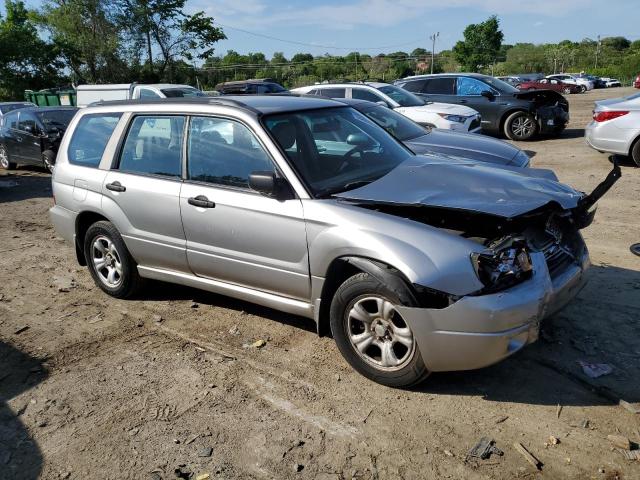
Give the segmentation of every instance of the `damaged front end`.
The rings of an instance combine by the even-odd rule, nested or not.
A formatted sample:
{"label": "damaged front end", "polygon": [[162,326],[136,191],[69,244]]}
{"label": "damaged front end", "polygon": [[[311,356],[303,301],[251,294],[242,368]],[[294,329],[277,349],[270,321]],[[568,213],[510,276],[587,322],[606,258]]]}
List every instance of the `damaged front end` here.
{"label": "damaged front end", "polygon": [[550,90],[535,90],[531,91],[527,91],[514,94],[516,98],[530,101],[533,106],[532,110],[538,123],[540,133],[553,133],[563,129],[569,121],[569,106],[568,102],[560,93]]}

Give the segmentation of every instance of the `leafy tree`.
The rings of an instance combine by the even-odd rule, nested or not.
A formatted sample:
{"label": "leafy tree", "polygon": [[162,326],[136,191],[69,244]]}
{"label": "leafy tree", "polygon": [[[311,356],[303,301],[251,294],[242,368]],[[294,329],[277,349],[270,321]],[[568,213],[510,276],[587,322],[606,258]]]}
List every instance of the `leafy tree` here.
{"label": "leafy tree", "polygon": [[16,100],[22,98],[25,89],[38,89],[58,84],[61,80],[57,72],[62,67],[57,58],[57,53],[54,47],[39,38],[35,24],[31,20],[23,1],[5,0],[6,19],[0,15],[0,98]]}
{"label": "leafy tree", "polygon": [[609,47],[615,50],[620,51],[627,49],[631,46],[631,42],[627,38],[620,36],[614,37],[607,37],[602,40],[602,45]]}
{"label": "leafy tree", "polygon": [[[186,0],[116,0],[112,2],[120,9],[120,22],[129,32],[132,37],[145,44],[147,53],[147,63],[152,72],[156,65],[154,57],[155,49],[159,50],[161,60],[158,65],[158,76],[162,77],[166,70],[176,59],[185,59],[189,62],[195,58],[205,60],[214,54],[213,43],[226,38],[222,30],[214,25],[213,18],[206,16],[202,11],[189,15],[184,12]],[[169,81],[173,72],[169,67]]]}
{"label": "leafy tree", "polygon": [[466,27],[463,34],[465,39],[456,43],[453,49],[455,55],[458,62],[468,71],[476,72],[494,63],[497,59],[504,36],[500,29],[498,17],[493,15],[484,22],[477,24],[471,24]]}

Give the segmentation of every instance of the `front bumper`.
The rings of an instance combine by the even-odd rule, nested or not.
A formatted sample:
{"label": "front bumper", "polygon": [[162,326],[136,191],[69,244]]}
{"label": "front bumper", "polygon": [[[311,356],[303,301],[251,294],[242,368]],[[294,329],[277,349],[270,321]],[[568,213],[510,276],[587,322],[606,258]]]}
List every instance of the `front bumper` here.
{"label": "front bumper", "polygon": [[488,295],[464,297],[445,309],[432,309],[405,307],[396,307],[412,330],[426,366],[431,371],[448,371],[477,369],[496,363],[516,352],[526,345],[537,340],[541,321],[567,304],[581,289],[586,282],[585,273],[589,266],[589,258],[586,249],[580,265],[573,264],[552,279],[547,268],[544,253],[531,253],[534,270],[533,278],[506,291]]}
{"label": "front bumper", "polygon": [[568,112],[558,106],[554,106],[552,107],[539,107],[536,116],[538,122],[539,132],[540,134],[552,133],[561,128],[564,128],[568,123],[570,118]]}

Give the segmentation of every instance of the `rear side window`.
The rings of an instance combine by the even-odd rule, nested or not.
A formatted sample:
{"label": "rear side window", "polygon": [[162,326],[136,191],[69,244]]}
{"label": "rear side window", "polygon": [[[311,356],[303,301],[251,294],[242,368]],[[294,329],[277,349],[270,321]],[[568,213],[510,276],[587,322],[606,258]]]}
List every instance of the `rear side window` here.
{"label": "rear side window", "polygon": [[455,94],[455,77],[443,77],[441,78],[437,78],[429,79],[426,84],[423,88],[424,93],[432,94],[451,95]]}
{"label": "rear side window", "polygon": [[88,114],[83,116],[79,121],[73,133],[67,152],[69,163],[76,165],[96,168],[98,167],[107,144],[121,116],[121,113],[106,113],[104,114]]}
{"label": "rear side window", "polygon": [[136,116],[129,129],[122,151],[118,169],[127,172],[177,177],[181,176],[181,157],[185,118],[180,116]]}
{"label": "rear side window", "polygon": [[346,90],[345,88],[326,88],[320,90],[322,96],[324,96],[332,98],[345,98],[345,94]]}

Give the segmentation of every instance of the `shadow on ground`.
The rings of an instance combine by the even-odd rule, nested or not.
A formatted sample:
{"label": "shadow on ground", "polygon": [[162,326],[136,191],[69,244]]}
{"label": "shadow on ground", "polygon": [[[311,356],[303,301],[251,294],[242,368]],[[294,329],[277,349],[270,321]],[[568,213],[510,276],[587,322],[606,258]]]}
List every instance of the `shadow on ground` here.
{"label": "shadow on ground", "polygon": [[39,361],[0,340],[0,478],[7,479],[34,480],[38,478],[42,469],[43,461],[42,454],[37,444],[21,421],[20,417],[29,407],[29,403],[25,400],[24,405],[20,406],[17,415],[8,405],[9,400],[32,388],[47,377],[47,373]]}
{"label": "shadow on ground", "polygon": [[37,174],[38,171],[34,169],[33,171],[26,170],[20,174],[14,174],[0,175],[0,203],[18,202],[19,201],[37,198],[46,198],[52,196],[51,179],[50,175],[41,175]]}

